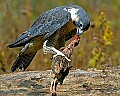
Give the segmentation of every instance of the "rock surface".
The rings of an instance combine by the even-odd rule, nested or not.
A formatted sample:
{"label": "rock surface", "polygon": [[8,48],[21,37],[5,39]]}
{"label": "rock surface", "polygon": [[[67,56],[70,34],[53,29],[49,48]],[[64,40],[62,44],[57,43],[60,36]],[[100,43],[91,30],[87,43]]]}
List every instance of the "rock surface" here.
{"label": "rock surface", "polygon": [[[113,68],[108,68],[108,69],[104,71],[95,69],[82,70],[78,69],[74,70],[71,70],[69,74],[65,79],[63,85],[58,85],[57,90],[57,96],[120,96],[120,66]],[[51,81],[50,76],[50,70],[46,70],[48,71],[33,71],[19,72],[7,74],[4,74],[0,75],[0,96],[51,96],[51,93],[49,92],[50,82]]]}

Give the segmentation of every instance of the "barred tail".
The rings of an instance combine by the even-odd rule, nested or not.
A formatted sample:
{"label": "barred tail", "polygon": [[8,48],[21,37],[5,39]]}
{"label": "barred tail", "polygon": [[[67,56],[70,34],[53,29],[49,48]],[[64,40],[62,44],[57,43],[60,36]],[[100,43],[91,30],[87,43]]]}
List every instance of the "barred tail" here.
{"label": "barred tail", "polygon": [[34,57],[36,53],[37,52],[33,52],[33,53],[22,54],[18,53],[20,54],[16,57],[16,59],[11,68],[11,71],[14,72],[17,68],[21,70],[26,70],[26,69],[29,65]]}

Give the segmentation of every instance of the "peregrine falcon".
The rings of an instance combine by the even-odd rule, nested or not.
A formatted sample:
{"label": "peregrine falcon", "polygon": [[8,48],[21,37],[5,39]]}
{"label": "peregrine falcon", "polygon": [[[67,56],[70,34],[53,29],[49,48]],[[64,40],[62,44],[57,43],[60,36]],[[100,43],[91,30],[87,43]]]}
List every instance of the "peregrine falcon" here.
{"label": "peregrine falcon", "polygon": [[11,71],[14,72],[17,68],[20,70],[24,70],[27,68],[34,57],[38,50],[43,49],[43,50],[45,54],[51,53],[55,54],[52,56],[55,57],[58,55],[64,56],[69,62],[70,60],[70,59],[66,57],[63,53],[59,51],[60,48],[65,46],[65,42],[70,39],[76,34],[79,36],[80,35],[89,28],[90,24],[90,21],[88,15],[85,11],[84,9],[79,6],[75,5],[68,5],[66,6],[60,6],[42,13],[30,27],[30,28],[21,34],[16,41],[7,46],[7,47],[11,48],[18,47],[23,47],[22,49],[16,58],[12,66]]}

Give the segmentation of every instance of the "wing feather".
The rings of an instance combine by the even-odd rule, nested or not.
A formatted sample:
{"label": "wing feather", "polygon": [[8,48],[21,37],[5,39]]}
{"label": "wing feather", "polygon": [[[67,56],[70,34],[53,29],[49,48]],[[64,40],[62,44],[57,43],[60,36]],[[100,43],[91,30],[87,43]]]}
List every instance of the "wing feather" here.
{"label": "wing feather", "polygon": [[67,23],[71,18],[71,17],[70,13],[65,10],[64,11],[64,7],[59,7],[55,8],[51,10],[47,11],[40,15],[40,17],[33,23],[31,27],[20,36],[18,38],[16,41],[9,45],[7,46],[11,48],[14,47],[16,47],[23,46],[32,39],[38,36],[43,36],[45,40],[47,38],[48,38],[53,34],[59,29]]}

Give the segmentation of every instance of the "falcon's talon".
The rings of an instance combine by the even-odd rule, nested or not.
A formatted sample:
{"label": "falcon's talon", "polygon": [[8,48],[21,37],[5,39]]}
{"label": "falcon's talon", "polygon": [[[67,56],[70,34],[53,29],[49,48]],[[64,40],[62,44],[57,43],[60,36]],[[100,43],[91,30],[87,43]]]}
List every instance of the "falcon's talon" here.
{"label": "falcon's talon", "polygon": [[48,40],[46,40],[43,45],[43,48],[44,54],[52,52],[52,53],[56,53],[57,54],[53,55],[53,59],[54,58],[59,55],[65,57],[70,63],[71,60],[60,51],[53,47],[49,46],[47,46],[47,44]]}

